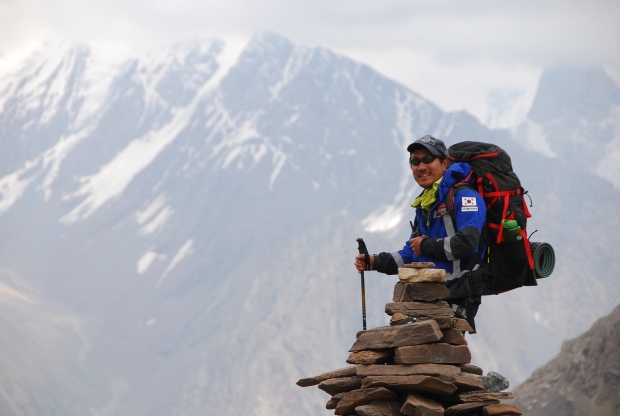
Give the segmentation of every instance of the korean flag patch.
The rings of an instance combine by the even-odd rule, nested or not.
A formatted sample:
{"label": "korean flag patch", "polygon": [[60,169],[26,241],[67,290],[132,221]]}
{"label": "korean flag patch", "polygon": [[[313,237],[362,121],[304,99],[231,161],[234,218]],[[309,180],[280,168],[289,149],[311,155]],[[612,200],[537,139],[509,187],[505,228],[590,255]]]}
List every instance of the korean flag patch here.
{"label": "korean flag patch", "polygon": [[465,212],[466,211],[478,211],[478,209],[477,202],[475,197],[462,197],[462,207],[461,211]]}

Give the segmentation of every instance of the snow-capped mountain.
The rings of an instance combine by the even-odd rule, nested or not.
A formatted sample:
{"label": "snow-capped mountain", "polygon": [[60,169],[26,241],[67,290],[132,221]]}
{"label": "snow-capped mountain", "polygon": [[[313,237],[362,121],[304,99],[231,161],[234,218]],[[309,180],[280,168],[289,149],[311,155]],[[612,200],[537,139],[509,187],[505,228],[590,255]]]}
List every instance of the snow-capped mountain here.
{"label": "snow-capped mountain", "polygon": [[[620,301],[620,290],[613,282],[620,269],[611,259],[620,241],[618,220],[595,214],[619,202],[620,196],[607,182],[560,159],[525,150],[504,130],[489,130],[466,112],[445,113],[432,102],[359,63],[325,49],[296,46],[279,36],[267,32],[238,47],[218,41],[186,42],[156,51],[111,55],[86,47],[42,47],[0,73],[0,266],[20,275],[45,298],[62,305],[79,323],[87,350],[76,359],[96,376],[106,375],[109,388],[94,399],[84,396],[94,414],[120,415],[275,414],[319,414],[328,396],[296,387],[296,379],[342,366],[361,322],[359,277],[352,266],[357,237],[364,237],[371,252],[398,250],[408,237],[413,211],[408,207],[417,192],[407,162],[406,145],[424,134],[433,134],[450,144],[462,140],[492,141],[508,149],[523,183],[534,199],[532,229],[540,229],[533,240],[553,243],[559,259],[554,275],[538,286],[484,299],[479,316],[479,335],[469,338],[475,363],[508,376],[515,385],[557,352],[563,339],[577,335]],[[383,305],[390,300],[395,278],[367,273],[369,327],[386,324]]]}

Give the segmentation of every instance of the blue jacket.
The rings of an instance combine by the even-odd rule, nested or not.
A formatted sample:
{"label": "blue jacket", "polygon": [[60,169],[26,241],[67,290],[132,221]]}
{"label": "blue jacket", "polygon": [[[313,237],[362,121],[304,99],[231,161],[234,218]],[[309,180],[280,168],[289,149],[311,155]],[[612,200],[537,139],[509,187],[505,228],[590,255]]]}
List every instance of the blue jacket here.
{"label": "blue jacket", "polygon": [[[463,181],[472,170],[468,163],[453,163],[445,173],[438,189],[438,198],[429,213],[420,207],[416,208],[416,215],[414,226],[422,235],[428,236],[421,244],[421,255],[414,254],[407,241],[402,249],[393,253],[381,253],[375,256],[374,269],[387,274],[397,274],[397,268],[412,262],[434,262],[437,268],[445,269],[448,274],[448,280],[458,276],[462,270],[470,270],[484,255],[484,246],[482,242],[482,231],[486,217],[486,208],[484,200],[478,192],[467,186],[459,187],[453,192],[454,218],[450,215],[446,202],[450,189],[456,184]],[[479,256],[474,254],[481,252]]]}

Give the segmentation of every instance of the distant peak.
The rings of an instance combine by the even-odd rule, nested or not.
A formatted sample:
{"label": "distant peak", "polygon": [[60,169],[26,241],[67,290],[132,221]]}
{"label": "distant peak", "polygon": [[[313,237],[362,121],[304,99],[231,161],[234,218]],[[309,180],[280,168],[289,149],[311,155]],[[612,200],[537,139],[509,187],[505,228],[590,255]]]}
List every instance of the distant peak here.
{"label": "distant peak", "polygon": [[528,116],[531,120],[541,123],[548,123],[558,119],[573,118],[585,118],[589,121],[596,122],[608,116],[611,108],[615,104],[620,105],[620,88],[606,72],[602,67],[553,67],[545,70],[540,79],[536,96]]}
{"label": "distant peak", "polygon": [[257,34],[251,39],[250,44],[268,44],[273,47],[277,49],[287,48],[288,49],[294,46],[290,40],[283,36],[272,31],[267,30]]}

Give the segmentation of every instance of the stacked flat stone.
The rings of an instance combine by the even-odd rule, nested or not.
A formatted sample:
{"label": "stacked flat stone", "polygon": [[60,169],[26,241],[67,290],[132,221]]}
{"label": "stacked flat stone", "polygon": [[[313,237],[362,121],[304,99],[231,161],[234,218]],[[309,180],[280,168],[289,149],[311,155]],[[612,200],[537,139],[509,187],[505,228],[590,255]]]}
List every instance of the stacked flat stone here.
{"label": "stacked flat stone", "polygon": [[500,391],[508,387],[508,381],[495,372],[483,377],[483,370],[471,364],[471,355],[462,331],[472,330],[467,321],[455,317],[453,311],[444,300],[450,295],[445,285],[446,277],[444,269],[434,269],[433,263],[414,263],[399,269],[399,282],[395,285],[393,302],[386,305],[386,313],[391,316],[391,325],[358,332],[356,341],[351,348],[347,362],[356,365],[297,381],[298,385],[303,387],[316,385],[331,396],[325,407],[338,415],[384,416],[521,415],[521,408],[501,403],[501,399],[513,399],[513,393]]}

